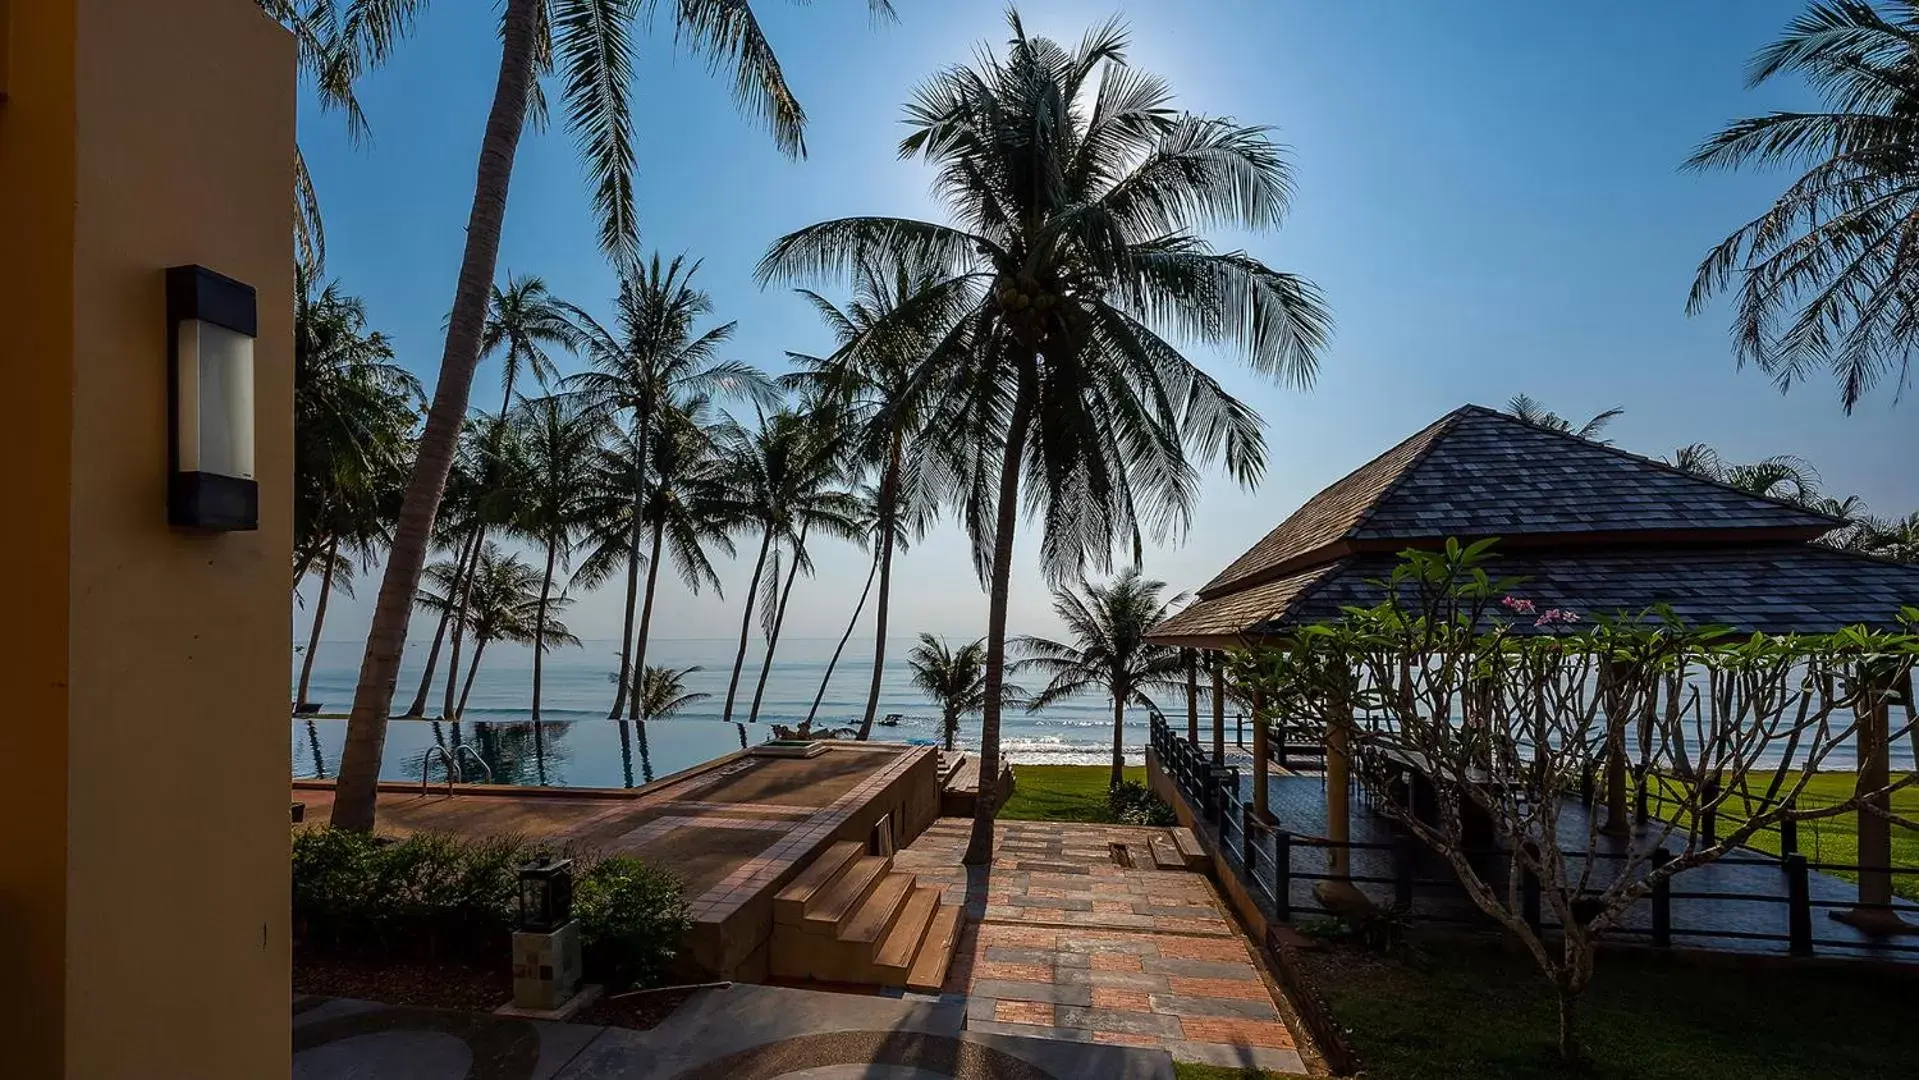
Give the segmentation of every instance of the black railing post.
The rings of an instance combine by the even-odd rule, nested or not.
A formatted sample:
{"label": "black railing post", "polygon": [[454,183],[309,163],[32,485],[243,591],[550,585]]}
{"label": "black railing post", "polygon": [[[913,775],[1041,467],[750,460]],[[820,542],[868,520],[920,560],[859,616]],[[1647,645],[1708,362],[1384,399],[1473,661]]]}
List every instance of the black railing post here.
{"label": "black railing post", "polygon": [[1522,917],[1529,927],[1537,934],[1542,925],[1541,906],[1542,901],[1541,884],[1537,875],[1530,867],[1520,866]]}
{"label": "black railing post", "polygon": [[1635,819],[1638,824],[1645,824],[1649,819],[1649,796],[1647,779],[1643,770],[1637,782],[1636,793]]}
{"label": "black railing post", "polygon": [[1813,950],[1808,864],[1804,855],[1793,852],[1784,858],[1788,889],[1789,951],[1792,956],[1812,956]]}
{"label": "black railing post", "polygon": [[1257,853],[1255,843],[1255,815],[1252,805],[1241,805],[1242,858],[1249,879],[1257,883],[1256,864]]}
{"label": "black railing post", "polygon": [[[1780,820],[1779,825],[1782,858],[1788,858],[1799,853],[1798,820],[1792,817],[1785,817]],[[1796,801],[1788,801],[1786,808],[1789,812],[1796,810]]]}
{"label": "black railing post", "polygon": [[1410,911],[1413,901],[1415,843],[1410,836],[1402,835],[1396,837],[1393,843],[1395,907],[1401,911]]}
{"label": "black railing post", "polygon": [[1290,898],[1290,864],[1291,836],[1287,831],[1276,829],[1274,833],[1274,852],[1275,874],[1274,897],[1277,918],[1281,921],[1291,921]]}
{"label": "black railing post", "polygon": [[[1655,883],[1651,895],[1653,944],[1658,947],[1671,947],[1671,877],[1667,876]],[[1652,852],[1650,858],[1651,867],[1656,872],[1671,861],[1672,856],[1666,848],[1662,847]]]}

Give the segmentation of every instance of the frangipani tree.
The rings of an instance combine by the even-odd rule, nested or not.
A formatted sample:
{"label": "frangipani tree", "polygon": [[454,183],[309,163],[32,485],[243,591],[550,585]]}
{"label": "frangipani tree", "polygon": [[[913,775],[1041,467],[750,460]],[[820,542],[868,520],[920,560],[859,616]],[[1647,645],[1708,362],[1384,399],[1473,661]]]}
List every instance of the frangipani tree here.
{"label": "frangipani tree", "polygon": [[[1919,657],[1919,609],[1908,609],[1903,632],[1878,632],[1856,627],[1818,638],[1735,634],[1722,627],[1684,625],[1664,611],[1617,616],[1540,607],[1526,597],[1524,581],[1492,577],[1491,540],[1409,553],[1383,584],[1384,600],[1329,624],[1301,628],[1288,645],[1250,650],[1237,656],[1237,676],[1290,723],[1317,727],[1356,762],[1355,775],[1382,814],[1444,860],[1476,907],[1518,939],[1553,985],[1559,999],[1560,1049],[1569,1058],[1579,1053],[1574,1005],[1593,975],[1597,945],[1637,903],[1675,874],[1714,862],[1780,822],[1876,811],[1890,793],[1919,779],[1864,780],[1852,798],[1802,809],[1796,797],[1835,752],[1858,741],[1882,744],[1910,733],[1913,720],[1887,731],[1887,694],[1907,682]],[[1631,839],[1602,841],[1606,795],[1587,779],[1610,757],[1625,758],[1630,738],[1670,795],[1665,816]],[[1728,805],[1730,827],[1713,837],[1684,825]],[[1528,879],[1557,929],[1555,937],[1527,916]],[[1396,776],[1420,773],[1418,801]]]}

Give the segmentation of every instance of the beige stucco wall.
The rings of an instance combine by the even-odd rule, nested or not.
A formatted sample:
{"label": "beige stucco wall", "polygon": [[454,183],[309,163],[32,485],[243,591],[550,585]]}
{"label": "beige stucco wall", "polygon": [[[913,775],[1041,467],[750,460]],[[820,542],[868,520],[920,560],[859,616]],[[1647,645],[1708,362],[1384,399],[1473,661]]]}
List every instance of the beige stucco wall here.
{"label": "beige stucco wall", "polygon": [[[11,965],[0,1005],[0,1045],[27,1065],[8,1077],[269,1077],[289,1072],[285,685],[290,641],[291,193],[295,80],[292,41],[248,0],[38,0],[14,4],[13,65],[0,132],[0,354],[10,406],[0,449],[27,495],[0,534],[4,565],[37,567],[6,632],[9,767],[0,782],[0,919],[18,910],[35,926],[26,966]],[[163,268],[198,262],[257,287],[256,435],[262,528],[252,533],[195,536],[166,526],[166,371]]]}

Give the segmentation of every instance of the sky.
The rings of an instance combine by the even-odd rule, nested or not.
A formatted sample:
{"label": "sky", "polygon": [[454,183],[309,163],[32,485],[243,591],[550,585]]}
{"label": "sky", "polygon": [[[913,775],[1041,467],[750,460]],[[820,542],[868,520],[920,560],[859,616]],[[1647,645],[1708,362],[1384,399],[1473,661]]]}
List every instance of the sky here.
{"label": "sky", "polygon": [[[1683,309],[1695,266],[1711,246],[1766,206],[1791,178],[1782,172],[1691,174],[1679,169],[1692,147],[1731,118],[1811,104],[1802,86],[1744,87],[1745,62],[1801,8],[1797,0],[1734,3],[1314,2],[1307,0],[1029,0],[1020,7],[1029,32],[1071,42],[1116,12],[1131,25],[1130,63],[1167,78],[1181,108],[1273,127],[1297,174],[1291,217],[1271,234],[1214,237],[1321,285],[1338,325],[1314,385],[1304,392],[1248,374],[1231,355],[1199,349],[1191,355],[1264,416],[1270,468],[1256,491],[1212,474],[1190,531],[1147,548],[1143,569],[1175,591],[1195,589],[1318,490],[1449,410],[1468,402],[1498,407],[1520,391],[1575,419],[1621,406],[1608,434],[1623,448],[1655,456],[1701,441],[1735,461],[1791,452],[1810,461],[1833,494],[1857,494],[1882,515],[1919,510],[1919,403],[1880,392],[1847,417],[1829,383],[1816,380],[1782,395],[1763,374],[1734,365],[1725,305],[1690,319]],[[896,0],[898,22],[873,24],[862,0],[755,4],[809,118],[806,160],[790,161],[732,107],[726,82],[675,49],[669,24],[637,39],[634,87],[642,248],[697,258],[718,319],[740,323],[728,355],[777,372],[787,350],[827,352],[831,339],[810,308],[784,288],[759,289],[751,270],[773,239],[817,220],[869,212],[941,219],[924,166],[898,160],[902,104],[925,77],[1005,39],[1004,7],[992,0]],[[358,144],[304,92],[298,133],[325,212],[329,275],[365,300],[372,325],[392,337],[400,359],[432,386],[463,243],[477,149],[499,60],[493,11],[473,1],[434,4],[392,61],[359,88],[372,137]],[[507,214],[499,273],[539,273],[558,296],[605,313],[616,284],[598,249],[583,173],[569,135],[560,124],[522,140]],[[984,632],[986,605],[960,530],[948,520],[896,562],[893,630],[970,640]],[[866,578],[868,556],[845,543],[816,548],[817,576],[797,584],[787,634],[837,637]],[[692,595],[663,573],[655,634],[716,639],[738,634],[753,547],[721,568],[726,595]],[[1058,630],[1030,528],[1019,536],[1009,620],[1015,634]],[[577,598],[568,625],[584,640],[618,638],[622,593],[608,587]],[[378,581],[377,567],[328,612],[327,640],[363,639]],[[473,401],[494,407],[499,365],[482,362]],[[298,610],[294,632],[304,642],[311,609]]]}

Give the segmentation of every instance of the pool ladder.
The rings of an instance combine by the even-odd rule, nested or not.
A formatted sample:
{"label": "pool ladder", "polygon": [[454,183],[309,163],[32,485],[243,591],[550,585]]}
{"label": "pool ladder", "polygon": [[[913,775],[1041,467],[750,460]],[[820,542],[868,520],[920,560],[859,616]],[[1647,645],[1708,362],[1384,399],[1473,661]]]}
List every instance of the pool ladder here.
{"label": "pool ladder", "polygon": [[493,772],[481,755],[469,745],[463,743],[455,746],[450,752],[444,747],[437,744],[427,749],[423,754],[421,766],[421,794],[425,795],[428,790],[430,767],[436,755],[443,763],[446,770],[448,796],[454,795],[454,784],[465,781],[460,763],[460,755],[464,753],[470,756],[483,772],[487,783],[493,783]]}

